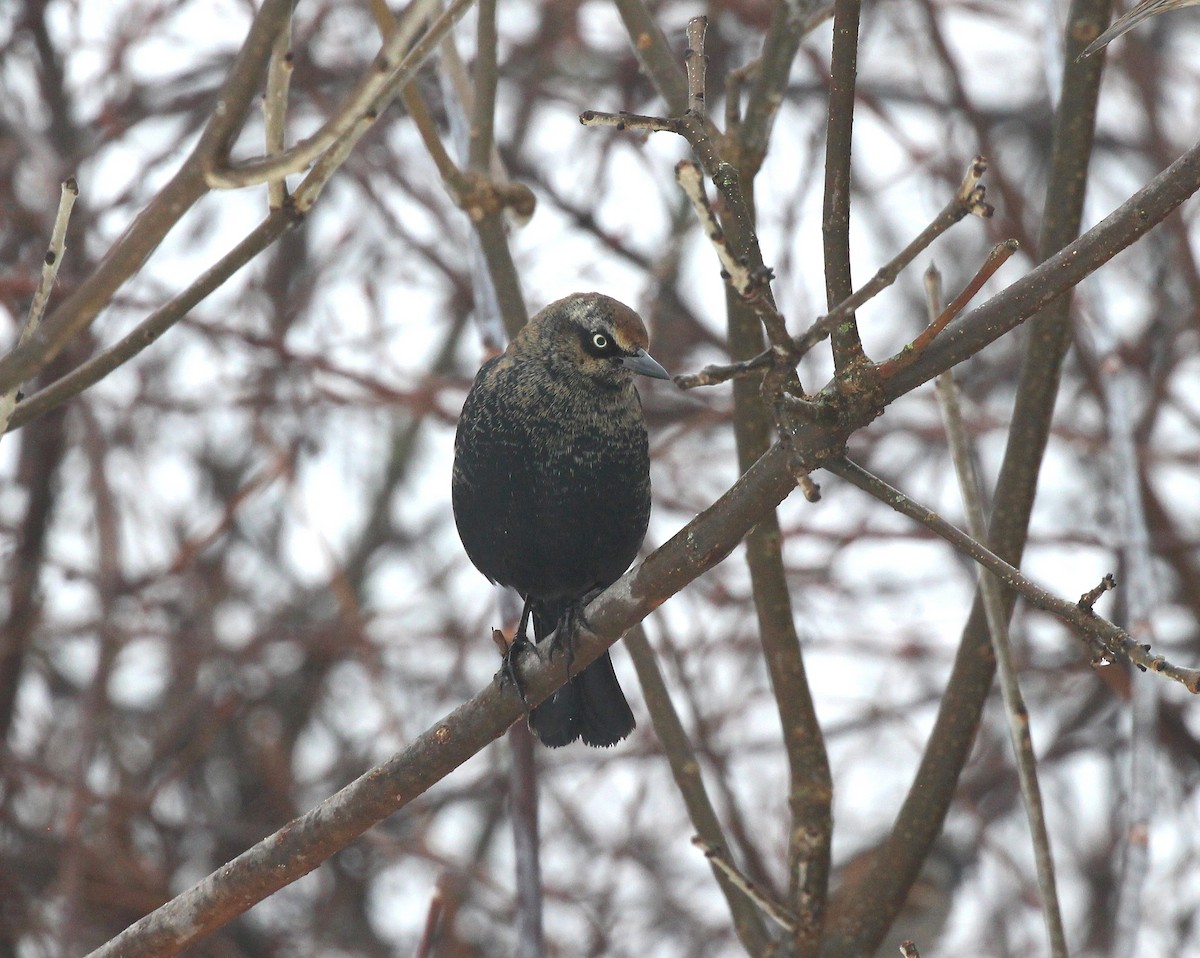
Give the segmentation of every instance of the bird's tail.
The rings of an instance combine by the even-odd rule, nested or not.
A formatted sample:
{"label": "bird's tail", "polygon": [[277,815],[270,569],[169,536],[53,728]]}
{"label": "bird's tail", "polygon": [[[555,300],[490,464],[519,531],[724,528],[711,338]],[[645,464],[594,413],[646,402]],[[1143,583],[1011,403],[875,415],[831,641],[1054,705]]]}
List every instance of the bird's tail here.
{"label": "bird's tail", "polygon": [[[635,728],[635,720],[616,677],[610,655],[607,651],[529,713],[529,726],[539,740],[548,747],[560,747],[580,739],[589,746],[610,747],[623,739]],[[546,617],[560,629],[569,628],[569,616],[544,617],[534,611],[535,638],[540,642],[548,632]],[[562,640],[570,644],[573,636],[563,636]]]}
{"label": "bird's tail", "polygon": [[606,650],[604,654],[533,710],[529,718],[530,729],[545,746],[554,747],[566,745],[578,739],[591,746],[610,747],[626,737],[635,728],[635,720],[616,677],[610,655]]}

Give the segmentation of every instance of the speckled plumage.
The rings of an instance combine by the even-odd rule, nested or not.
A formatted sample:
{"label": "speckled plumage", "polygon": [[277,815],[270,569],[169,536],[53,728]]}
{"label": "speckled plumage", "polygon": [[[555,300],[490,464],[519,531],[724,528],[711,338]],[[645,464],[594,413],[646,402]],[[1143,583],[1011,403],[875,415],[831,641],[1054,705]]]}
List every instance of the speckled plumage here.
{"label": "speckled plumage", "polygon": [[[648,441],[639,396],[633,384],[634,370],[662,378],[667,375],[646,355],[647,334],[635,312],[609,297],[593,293],[574,295],[547,306],[524,327],[504,353],[483,364],[468,395],[456,433],[452,493],[456,525],[470,560],[490,580],[515,589],[525,600],[533,617],[536,642],[553,632],[589,593],[613,583],[633,562],[646,531],[650,508]],[[580,737],[590,745],[612,745],[630,732],[635,723],[606,654],[534,710],[529,723],[542,741],[556,747]]]}

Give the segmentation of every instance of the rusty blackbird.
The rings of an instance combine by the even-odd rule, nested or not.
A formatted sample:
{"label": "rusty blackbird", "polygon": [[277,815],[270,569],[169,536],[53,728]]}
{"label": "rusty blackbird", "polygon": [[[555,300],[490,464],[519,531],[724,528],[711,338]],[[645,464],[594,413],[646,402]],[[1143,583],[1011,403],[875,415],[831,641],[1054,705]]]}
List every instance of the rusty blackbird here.
{"label": "rusty blackbird", "polygon": [[[664,379],[670,376],[647,352],[648,335],[640,317],[626,305],[596,292],[568,296],[547,306],[526,324],[503,353],[483,364],[466,399],[456,433],[452,488],[453,509],[459,534],[471,562],[492,581],[515,589],[525,601],[516,643],[525,641],[526,624],[531,614],[536,643],[555,633],[553,644],[566,648],[569,671],[572,644],[586,600],[619,578],[634,560],[647,528],[650,506],[648,439],[634,373]],[[580,739],[591,746],[611,746],[628,735],[636,723],[616,678],[607,651],[531,712],[529,726],[544,745],[558,747]]]}

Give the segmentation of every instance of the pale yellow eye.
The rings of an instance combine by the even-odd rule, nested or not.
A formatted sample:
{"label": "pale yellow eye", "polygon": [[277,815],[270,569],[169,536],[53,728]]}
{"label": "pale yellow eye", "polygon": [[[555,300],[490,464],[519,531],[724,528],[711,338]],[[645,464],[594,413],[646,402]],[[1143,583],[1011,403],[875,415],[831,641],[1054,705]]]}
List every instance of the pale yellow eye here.
{"label": "pale yellow eye", "polygon": [[608,339],[601,333],[594,333],[592,337],[593,345],[598,349],[602,350],[608,347]]}

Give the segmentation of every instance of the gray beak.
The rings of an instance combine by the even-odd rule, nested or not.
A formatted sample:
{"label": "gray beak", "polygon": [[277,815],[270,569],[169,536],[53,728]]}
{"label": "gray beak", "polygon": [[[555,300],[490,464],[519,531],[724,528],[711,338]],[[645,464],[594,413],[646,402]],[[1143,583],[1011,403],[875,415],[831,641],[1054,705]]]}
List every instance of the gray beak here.
{"label": "gray beak", "polygon": [[621,361],[623,366],[638,374],[653,378],[667,380],[671,378],[667,371],[643,349],[639,348],[633,356],[625,356]]}

